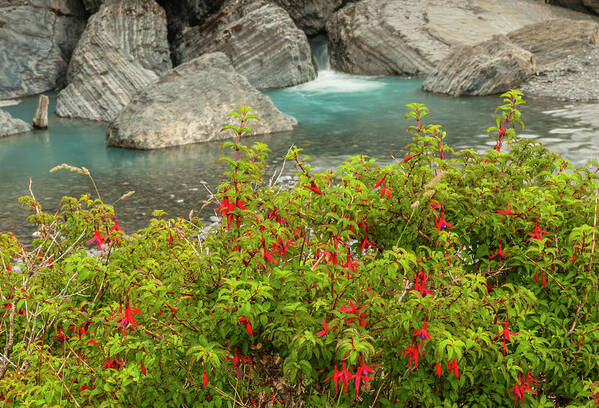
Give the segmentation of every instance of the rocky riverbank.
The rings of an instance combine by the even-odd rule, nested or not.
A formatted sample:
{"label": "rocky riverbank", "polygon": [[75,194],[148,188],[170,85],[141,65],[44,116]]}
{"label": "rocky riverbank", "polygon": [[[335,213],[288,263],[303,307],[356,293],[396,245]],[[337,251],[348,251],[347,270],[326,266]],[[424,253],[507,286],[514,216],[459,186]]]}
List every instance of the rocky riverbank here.
{"label": "rocky riverbank", "polygon": [[[599,101],[599,45],[582,47],[578,52],[568,56],[548,69],[533,77],[522,85],[520,88],[525,94],[533,96],[554,98],[558,100],[567,101]],[[596,105],[595,116],[599,119],[599,105]]]}

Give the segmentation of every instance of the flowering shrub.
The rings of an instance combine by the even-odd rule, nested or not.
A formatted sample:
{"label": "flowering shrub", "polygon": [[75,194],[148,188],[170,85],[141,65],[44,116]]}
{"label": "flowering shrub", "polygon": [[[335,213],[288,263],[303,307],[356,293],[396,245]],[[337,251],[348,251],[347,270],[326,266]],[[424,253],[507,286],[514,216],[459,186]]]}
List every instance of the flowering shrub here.
{"label": "flowering shrub", "polygon": [[[0,406],[121,406],[190,407],[255,406],[510,407],[519,403],[532,407],[593,406],[599,399],[597,358],[599,339],[596,242],[597,210],[597,174],[586,168],[575,169],[536,142],[516,139],[515,124],[520,122],[521,93],[507,92],[495,127],[488,130],[497,140],[496,148],[482,154],[470,150],[455,152],[443,143],[442,127],[424,124],[428,111],[424,105],[411,104],[407,116],[414,139],[405,157],[385,166],[366,156],[353,157],[334,171],[315,175],[300,149],[292,148],[286,158],[297,166],[297,185],[287,188],[265,182],[265,163],[269,150],[265,144],[243,145],[242,138],[255,118],[245,107],[234,113],[241,126],[227,126],[237,139],[223,145],[234,153],[223,157],[228,168],[215,196],[222,219],[219,227],[205,234],[198,219],[169,219],[159,210],[147,228],[125,236],[111,206],[85,195],[79,199],[65,197],[57,214],[44,213],[32,195],[21,200],[33,210],[29,221],[37,223],[41,236],[26,248],[11,234],[0,234]],[[99,257],[87,254],[90,245],[100,251]],[[87,174],[87,169],[69,168]]]}

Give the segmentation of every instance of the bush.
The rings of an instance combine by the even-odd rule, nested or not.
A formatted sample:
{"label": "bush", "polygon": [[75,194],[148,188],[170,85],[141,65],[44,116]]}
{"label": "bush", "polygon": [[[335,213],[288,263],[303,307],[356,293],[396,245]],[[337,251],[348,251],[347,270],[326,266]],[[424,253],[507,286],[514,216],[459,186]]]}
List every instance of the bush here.
{"label": "bush", "polygon": [[[21,200],[34,211],[29,221],[39,224],[40,237],[27,249],[12,234],[0,234],[0,305],[0,388],[0,406],[149,406],[164,407],[279,406],[508,407],[520,402],[532,407],[593,406],[595,400],[599,327],[595,246],[597,218],[597,172],[574,167],[536,142],[515,139],[515,125],[520,119],[521,94],[512,90],[505,95],[496,126],[488,131],[497,138],[496,149],[480,154],[472,150],[456,152],[443,144],[444,133],[439,126],[422,123],[429,110],[415,103],[406,117],[417,123],[408,130],[415,135],[406,157],[384,166],[365,156],[352,157],[334,172],[312,174],[308,159],[293,147],[287,156],[298,168],[296,185],[288,188],[264,182],[267,146],[257,142],[250,148],[240,142],[254,116],[245,107],[234,113],[240,120],[240,127],[228,126],[238,140],[223,145],[234,153],[223,157],[228,169],[215,197],[222,220],[219,227],[206,233],[198,219],[169,219],[159,210],[147,228],[126,236],[119,228],[113,207],[89,196],[63,199],[59,213],[46,214],[32,196]],[[98,256],[89,255],[90,243],[102,253]],[[85,168],[62,167],[89,175]],[[509,152],[501,152],[504,142],[511,144]]]}

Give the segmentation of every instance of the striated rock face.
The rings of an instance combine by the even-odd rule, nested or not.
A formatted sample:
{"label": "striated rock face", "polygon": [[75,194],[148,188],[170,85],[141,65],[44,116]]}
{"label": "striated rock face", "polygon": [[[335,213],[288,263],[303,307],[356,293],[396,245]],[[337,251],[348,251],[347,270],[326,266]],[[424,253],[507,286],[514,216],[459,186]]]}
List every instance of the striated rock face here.
{"label": "striated rock face", "polygon": [[93,14],[97,12],[102,4],[103,4],[104,0],[82,0],[85,9],[88,14]]}
{"label": "striated rock face", "polygon": [[0,110],[0,137],[31,131],[32,130],[32,126],[25,122],[19,119],[14,118],[9,114],[1,109]]}
{"label": "striated rock face", "polygon": [[186,30],[178,40],[175,51],[176,60],[180,63],[189,61],[205,53],[223,52],[230,58],[235,69],[247,78],[252,85],[259,89],[281,88],[306,82],[315,78],[316,72],[312,62],[310,47],[305,34],[297,28],[286,12],[280,7],[261,0],[230,0],[218,13],[210,18],[203,24]]}
{"label": "striated rock face", "polygon": [[138,149],[152,149],[224,139],[233,137],[229,131],[221,131],[223,125],[236,122],[226,115],[241,105],[253,108],[261,120],[250,123],[255,134],[272,133],[291,130],[298,122],[293,118],[280,112],[269,98],[251,86],[246,78],[237,73],[224,53],[210,53],[183,64],[165,74],[157,81],[136,96],[128,106],[124,108],[107,130],[106,143],[110,145]]}
{"label": "striated rock face", "polygon": [[13,98],[40,93],[64,85],[68,62],[85,25],[84,11],[78,0],[0,0],[0,99]]}
{"label": "striated rock face", "polygon": [[549,4],[553,4],[568,8],[579,11],[599,15],[599,0],[551,0]]}
{"label": "striated rock face", "polygon": [[210,16],[218,12],[225,2],[225,0],[158,0],[158,2],[165,10],[167,14],[169,37],[170,42],[174,42],[183,32],[187,28],[201,24]]}
{"label": "striated rock face", "polygon": [[426,79],[423,85],[423,89],[431,92],[448,94],[453,96],[470,95],[487,95],[501,93],[517,86],[536,73],[535,55],[513,43],[505,36],[499,35],[487,41],[474,46],[459,47],[440,63]]}
{"label": "striated rock face", "polygon": [[567,19],[556,19],[550,21],[527,26],[508,34],[508,38],[513,42],[523,48],[535,54],[540,70],[561,60],[577,52],[584,46],[599,43],[599,24],[592,20],[580,21],[574,21]]}
{"label": "striated rock face", "polygon": [[299,28],[303,30],[308,36],[313,36],[324,32],[326,23],[333,13],[347,2],[346,0],[273,0],[286,10]]}
{"label": "striated rock face", "polygon": [[494,35],[505,34],[528,25],[555,18],[590,19],[590,16],[562,8],[551,6],[535,0],[505,0],[499,1],[477,0],[364,0],[349,4],[334,14],[327,24],[329,35],[329,50],[332,66],[341,71],[357,74],[376,74],[423,75],[431,72],[436,65],[449,54],[452,47],[471,45],[488,40]]}
{"label": "striated rock face", "polygon": [[132,96],[156,79],[162,73],[171,68],[167,38],[165,11],[153,0],[107,0],[98,12],[91,17],[70,62],[68,73],[69,85],[58,95],[56,111],[59,116],[104,121],[112,121],[123,107],[128,104]]}

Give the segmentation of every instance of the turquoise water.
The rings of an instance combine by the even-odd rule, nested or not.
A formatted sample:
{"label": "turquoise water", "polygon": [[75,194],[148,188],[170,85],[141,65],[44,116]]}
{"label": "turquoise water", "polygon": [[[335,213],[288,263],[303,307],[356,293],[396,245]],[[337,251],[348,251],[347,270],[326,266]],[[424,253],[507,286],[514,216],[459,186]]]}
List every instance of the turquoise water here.
{"label": "turquoise water", "polygon": [[[130,231],[146,225],[153,209],[164,209],[172,216],[187,216],[192,209],[198,210],[207,195],[205,186],[214,191],[224,169],[216,161],[220,154],[221,142],[202,144],[148,152],[106,147],[104,143],[105,124],[85,121],[61,119],[54,115],[55,95],[51,95],[49,129],[0,139],[0,231],[11,231],[27,239],[33,230],[24,223],[27,212],[18,206],[16,198],[26,194],[29,176],[33,181],[33,192],[47,210],[54,211],[63,195],[78,195],[92,191],[90,183],[84,176],[67,172],[48,173],[49,169],[64,162],[77,166],[85,166],[91,171],[105,201],[111,203],[128,190],[135,190],[137,194],[117,204],[116,209],[121,223]],[[501,101],[496,97],[470,98],[452,98],[426,94],[420,91],[422,80],[399,78],[361,78],[323,70],[316,81],[296,87],[267,93],[280,109],[296,117],[300,124],[294,132],[248,139],[266,143],[273,149],[269,163],[271,171],[281,165],[283,156],[291,145],[297,145],[314,158],[314,168],[322,170],[336,166],[350,155],[365,154],[385,160],[402,155],[409,138],[405,131],[405,104],[416,101],[427,104],[433,114],[431,122],[443,124],[448,133],[447,142],[458,148],[488,149],[492,144],[484,130],[494,123],[493,109]],[[596,158],[599,150],[599,130],[583,126],[575,120],[545,112],[565,109],[563,103],[535,99],[524,108],[524,119],[528,126],[524,136],[542,140],[552,148],[578,164]],[[2,108],[15,116],[30,122],[35,110],[37,98],[24,98],[19,104]],[[290,174],[293,170],[289,165],[285,168]]]}

